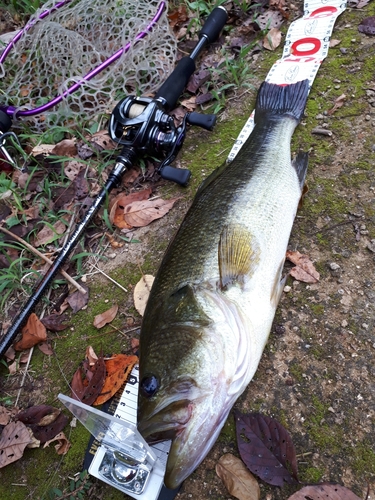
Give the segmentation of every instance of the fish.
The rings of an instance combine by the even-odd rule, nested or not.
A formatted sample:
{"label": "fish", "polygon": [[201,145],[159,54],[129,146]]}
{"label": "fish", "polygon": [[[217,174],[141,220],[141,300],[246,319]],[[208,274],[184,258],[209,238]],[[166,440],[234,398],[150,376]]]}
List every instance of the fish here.
{"label": "fish", "polygon": [[285,282],[282,274],[288,242],[304,184],[308,161],[308,154],[301,152],[291,161],[291,137],[303,114],[309,90],[308,79],[285,86],[263,82],[257,94],[253,130],[232,162],[221,165],[199,187],[191,206],[167,249],[153,283],[142,321],[140,340],[138,415],[138,429],[149,444],[171,439],[171,445],[163,483],[169,488],[176,488],[198,467],[214,444],[234,404],[254,376],[271,329],[274,316]]}

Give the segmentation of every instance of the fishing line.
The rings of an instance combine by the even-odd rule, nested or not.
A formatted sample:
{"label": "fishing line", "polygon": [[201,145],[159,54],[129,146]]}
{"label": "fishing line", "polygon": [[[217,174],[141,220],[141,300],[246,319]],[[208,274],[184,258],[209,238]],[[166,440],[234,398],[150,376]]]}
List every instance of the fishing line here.
{"label": "fishing line", "polygon": [[[291,23],[286,36],[282,57],[274,63],[266,77],[267,82],[280,85],[288,85],[303,80],[308,79],[311,87],[321,64],[328,54],[330,37],[337,18],[340,14],[346,10],[347,0],[305,0],[303,17]],[[231,162],[235,157],[249,136],[254,127],[254,109],[236,140],[227,158],[227,162]]]}

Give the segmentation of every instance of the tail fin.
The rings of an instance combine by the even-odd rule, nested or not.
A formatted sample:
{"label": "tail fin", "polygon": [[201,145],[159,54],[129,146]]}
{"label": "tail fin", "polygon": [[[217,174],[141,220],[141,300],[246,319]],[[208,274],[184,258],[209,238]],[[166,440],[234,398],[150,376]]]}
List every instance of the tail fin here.
{"label": "tail fin", "polygon": [[302,118],[309,90],[309,82],[307,79],[296,83],[284,86],[263,82],[258,92],[257,101],[255,111],[255,123],[259,122],[259,119],[271,116],[276,116],[289,115],[293,117],[299,122]]}

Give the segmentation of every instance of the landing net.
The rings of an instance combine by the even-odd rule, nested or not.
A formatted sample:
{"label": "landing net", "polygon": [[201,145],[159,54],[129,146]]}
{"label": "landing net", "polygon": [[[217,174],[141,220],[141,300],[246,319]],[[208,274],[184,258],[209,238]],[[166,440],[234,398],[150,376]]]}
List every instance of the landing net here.
{"label": "landing net", "polygon": [[[25,32],[6,57],[1,73],[1,104],[12,105],[21,110],[27,110],[43,105],[67,89],[130,42],[134,42],[136,35],[144,31],[154,17],[160,2],[155,0],[77,0],[66,4],[39,21],[41,13],[54,7],[59,1],[49,0],[32,16],[36,21],[32,28]],[[147,94],[156,90],[172,70],[175,61],[176,41],[169,28],[165,12],[145,38],[131,45],[130,50],[71,95],[64,98],[60,104],[39,116],[19,118],[23,124],[26,120],[31,130],[38,132],[55,125],[70,125],[76,122],[90,121],[105,113],[110,113],[118,99],[130,94]]]}

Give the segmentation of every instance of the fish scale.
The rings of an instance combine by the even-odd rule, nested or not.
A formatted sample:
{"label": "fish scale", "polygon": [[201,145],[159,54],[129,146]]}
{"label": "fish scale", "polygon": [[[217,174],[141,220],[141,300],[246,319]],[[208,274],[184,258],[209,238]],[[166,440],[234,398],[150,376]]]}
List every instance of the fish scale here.
{"label": "fish scale", "polygon": [[284,87],[264,82],[258,94],[255,116],[255,128],[235,159],[229,164],[220,167],[204,181],[177,233],[167,250],[153,284],[142,323],[140,343],[140,379],[138,428],[149,443],[172,438],[165,478],[165,485],[174,489],[198,466],[214,443],[233,405],[253,377],[269,335],[273,319],[283,286],[281,274],[288,242],[307,168],[307,155],[301,154],[291,163],[290,144],[292,135],[302,115],[308,92],[308,81]]}

